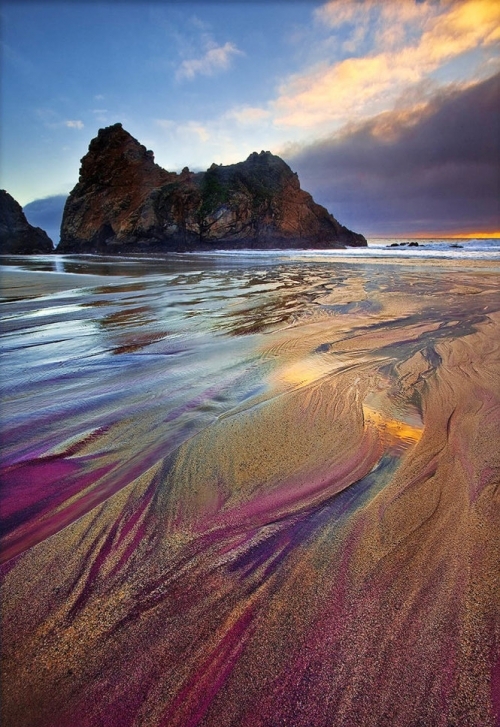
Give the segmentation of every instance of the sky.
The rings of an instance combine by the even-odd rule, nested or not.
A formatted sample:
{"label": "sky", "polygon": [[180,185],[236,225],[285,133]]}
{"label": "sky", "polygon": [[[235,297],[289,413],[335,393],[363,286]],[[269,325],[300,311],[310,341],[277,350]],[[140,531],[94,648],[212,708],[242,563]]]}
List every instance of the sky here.
{"label": "sky", "polygon": [[253,151],[268,150],[281,156],[298,174],[301,184],[342,223],[368,237],[488,234],[500,231],[500,0],[313,0],[186,2],[179,0],[54,1],[0,0],[0,183],[45,229],[57,227],[64,199],[77,182],[80,163],[98,129],[118,122],[153,153],[158,164],[173,172],[186,166],[195,171],[244,160]]}

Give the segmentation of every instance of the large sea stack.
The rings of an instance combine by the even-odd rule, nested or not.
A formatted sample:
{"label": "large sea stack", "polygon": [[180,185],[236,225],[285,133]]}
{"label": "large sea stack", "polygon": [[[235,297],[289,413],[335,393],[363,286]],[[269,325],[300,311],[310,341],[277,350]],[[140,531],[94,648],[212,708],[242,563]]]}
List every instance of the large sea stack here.
{"label": "large sea stack", "polygon": [[41,228],[30,225],[25,216],[21,206],[6,190],[0,190],[0,254],[41,254],[53,252],[53,242]]}
{"label": "large sea stack", "polygon": [[298,177],[282,159],[268,152],[253,153],[243,162],[227,166],[212,165],[206,172],[192,173],[187,167],[179,174],[164,170],[154,162],[154,155],[118,124],[100,130],[89,146],[89,151],[82,160],[79,181],[69,196],[64,211],[58,252],[121,254],[143,251],[160,252],[205,249],[238,248],[341,248],[345,246],[367,246],[365,238],[341,225],[325,208],[315,203],[310,194],[300,189]]}

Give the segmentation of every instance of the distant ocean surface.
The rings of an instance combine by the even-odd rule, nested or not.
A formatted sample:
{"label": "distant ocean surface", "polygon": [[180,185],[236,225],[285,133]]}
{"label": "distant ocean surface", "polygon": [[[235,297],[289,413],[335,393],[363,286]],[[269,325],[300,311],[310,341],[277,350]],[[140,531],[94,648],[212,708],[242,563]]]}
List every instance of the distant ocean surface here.
{"label": "distant ocean surface", "polygon": [[211,255],[226,257],[230,255],[241,259],[247,255],[257,258],[272,258],[277,256],[283,260],[319,258],[326,259],[342,256],[364,259],[387,258],[391,257],[417,259],[423,257],[453,259],[496,259],[500,254],[500,238],[468,239],[452,239],[436,238],[423,240],[416,238],[368,238],[368,247],[354,248],[348,248],[344,250],[296,250],[284,251],[280,250],[216,251]]}
{"label": "distant ocean surface", "polygon": [[[386,239],[376,238],[378,239],[368,239],[368,251],[375,256],[385,257],[395,253],[399,256],[410,257],[415,257],[424,255],[435,258],[484,259],[495,259],[500,254],[500,238],[462,239],[444,239],[440,238],[421,240],[414,238]],[[418,246],[408,246],[412,242],[417,242]],[[393,243],[397,243],[398,247],[393,247]],[[352,250],[359,254],[360,250]]]}

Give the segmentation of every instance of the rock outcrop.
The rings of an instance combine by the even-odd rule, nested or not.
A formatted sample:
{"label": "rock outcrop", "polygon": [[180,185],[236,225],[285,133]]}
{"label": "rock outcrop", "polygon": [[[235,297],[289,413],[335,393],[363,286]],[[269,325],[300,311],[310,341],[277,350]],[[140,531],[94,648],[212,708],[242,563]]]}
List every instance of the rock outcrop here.
{"label": "rock outcrop", "polygon": [[163,252],[181,250],[236,248],[340,248],[346,246],[366,246],[366,238],[345,228],[323,207],[315,203],[311,196],[300,188],[298,177],[282,159],[268,152],[253,153],[243,162],[227,166],[212,165],[206,172],[192,173],[187,167],[179,174],[164,170],[155,163],[153,154],[122,128],[120,123],[100,130],[90,144],[88,153],[82,160],[79,181],[66,202],[61,228],[61,239],[57,252],[123,253],[140,251]]}
{"label": "rock outcrop", "polygon": [[41,254],[53,252],[53,242],[41,228],[30,225],[27,220],[20,204],[5,190],[0,190],[0,254]]}

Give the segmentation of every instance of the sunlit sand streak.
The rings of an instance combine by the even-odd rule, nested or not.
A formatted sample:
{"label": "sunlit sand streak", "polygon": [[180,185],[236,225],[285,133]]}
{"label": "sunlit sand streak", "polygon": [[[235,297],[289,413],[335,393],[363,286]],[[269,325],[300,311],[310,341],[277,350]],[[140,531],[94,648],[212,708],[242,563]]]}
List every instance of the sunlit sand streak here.
{"label": "sunlit sand streak", "polygon": [[[197,523],[194,528],[204,530],[210,522],[212,527],[223,526],[224,522],[242,521],[247,518],[279,517],[290,508],[302,507],[301,502],[311,504],[338,491],[351,481],[355,481],[373,466],[380,455],[379,438],[374,427],[364,427],[360,396],[356,386],[351,385],[355,375],[349,371],[342,376],[328,377],[265,402],[254,409],[220,420],[181,448],[163,489],[167,519],[174,531]],[[216,450],[217,472],[204,471],[204,462],[211,463],[203,452]],[[203,500],[195,493],[203,493]]]}
{"label": "sunlit sand streak", "polygon": [[422,427],[417,427],[400,420],[384,417],[384,415],[365,404],[363,410],[365,421],[373,423],[382,434],[388,445],[392,442],[397,443],[402,443],[403,445],[414,444],[418,442],[422,435]]}

